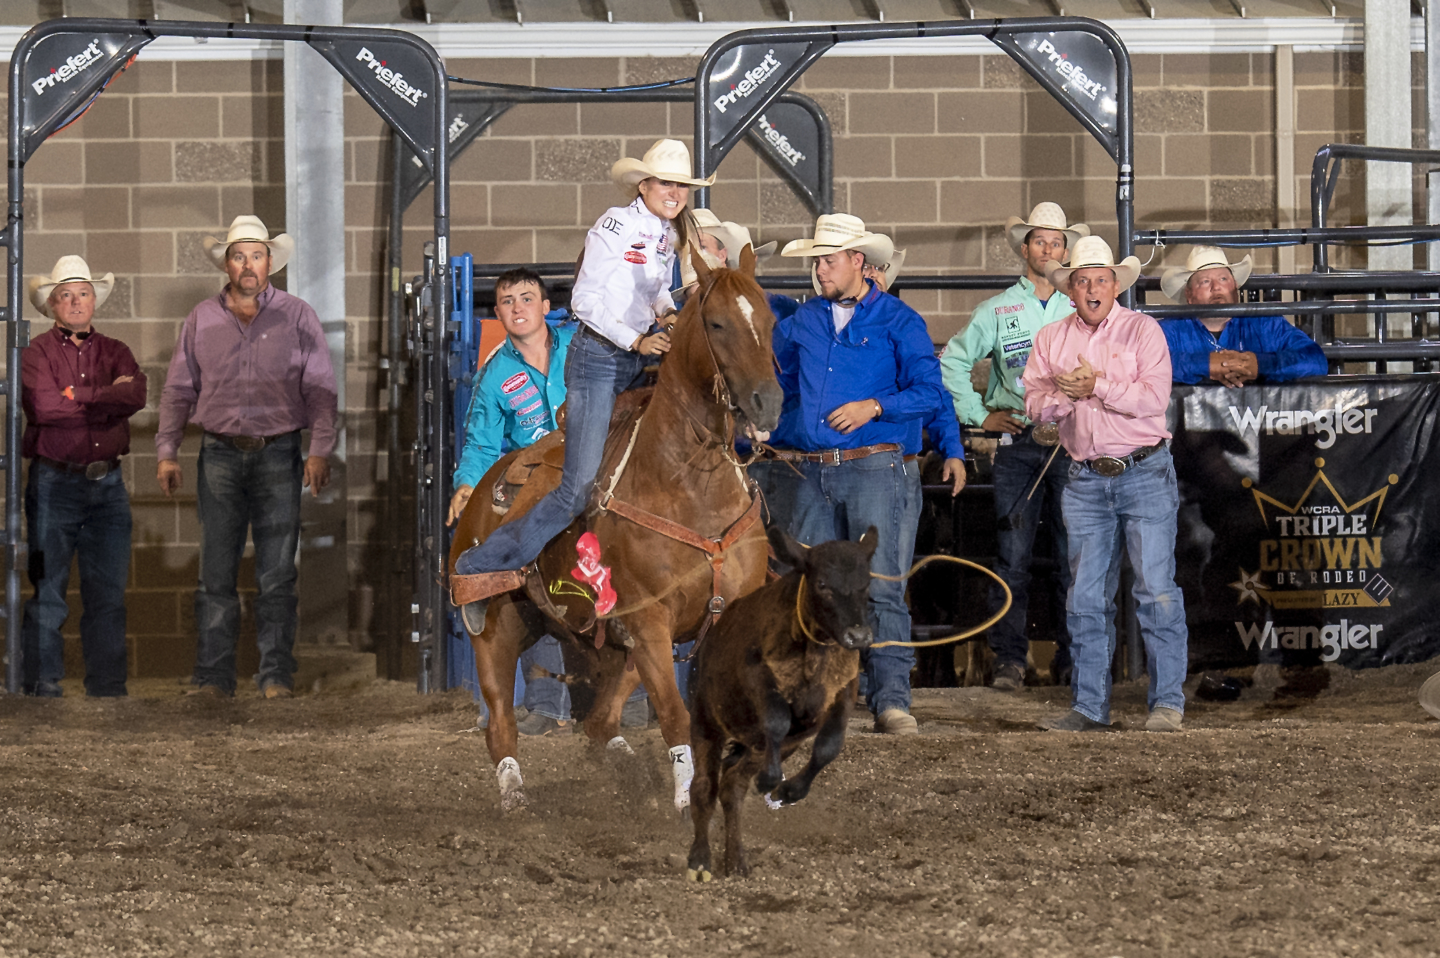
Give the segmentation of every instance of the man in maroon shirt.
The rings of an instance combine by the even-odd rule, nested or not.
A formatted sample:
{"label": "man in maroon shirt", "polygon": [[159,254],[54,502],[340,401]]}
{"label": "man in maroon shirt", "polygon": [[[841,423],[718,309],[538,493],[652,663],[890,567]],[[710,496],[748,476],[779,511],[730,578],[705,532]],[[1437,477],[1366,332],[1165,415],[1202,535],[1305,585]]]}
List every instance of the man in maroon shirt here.
{"label": "man in maroon shirt", "polygon": [[125,696],[127,669],[125,589],[130,561],[132,520],[118,457],[129,452],[129,418],[146,404],[146,380],[126,344],[93,331],[92,316],[114,287],[113,273],[95,279],[80,256],[62,256],[50,275],[30,278],[30,300],[42,314],[55,320],[52,328],[36,337],[22,353],[22,403],[27,419],[22,455],[31,460],[26,495],[30,579],[36,595],[25,603],[22,630],[23,691],[34,696],[59,697],[64,673],[62,627],[68,616],[66,593],[72,559],[78,552],[83,611],[80,626],[88,696]]}
{"label": "man in maroon shirt", "polygon": [[[266,699],[290,697],[296,668],[293,650],[297,625],[296,566],[302,484],[318,497],[331,478],[328,458],[337,440],[337,390],[326,339],[315,311],[302,300],[270,285],[269,275],[282,269],[295,249],[289,235],[271,236],[258,217],[237,216],[224,239],[209,237],[203,243],[208,256],[230,279],[222,291],[198,304],[182,325],[160,400],[157,482],[168,497],[183,485],[177,454],[187,420],[204,427],[196,480],[201,537],[199,585],[195,597],[197,654],[193,680],[200,693],[229,697],[235,693],[240,614],[237,580],[248,528],[254,543],[257,596],[254,606],[260,666],[255,683]],[[308,456],[301,457],[301,428],[311,429]]]}

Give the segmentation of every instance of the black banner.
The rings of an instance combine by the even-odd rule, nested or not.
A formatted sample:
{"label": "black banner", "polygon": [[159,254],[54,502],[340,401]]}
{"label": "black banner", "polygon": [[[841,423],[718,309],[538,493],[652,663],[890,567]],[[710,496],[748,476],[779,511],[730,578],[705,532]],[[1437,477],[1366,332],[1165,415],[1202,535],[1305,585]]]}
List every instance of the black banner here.
{"label": "black banner", "polygon": [[1117,115],[1117,68],[1113,54],[1101,38],[1093,34],[1076,31],[1051,33],[1000,33],[991,39],[1012,57],[1045,88],[1100,141],[1112,158],[1118,160]]}
{"label": "black banner", "polygon": [[833,45],[827,42],[746,44],[737,46],[719,57],[705,83],[710,127],[709,144],[712,171],[761,113],[767,111],[775,97],[785,90],[811,63]]}
{"label": "black banner", "polygon": [[827,205],[828,197],[821,164],[822,135],[819,122],[809,110],[796,103],[773,102],[758,118],[747,134],[748,139],[775,172],[795,188],[812,213],[817,214],[830,211],[821,207]]}
{"label": "black banner", "polygon": [[1435,429],[1440,409],[1440,384],[1427,377],[1347,377],[1239,389],[1175,386],[1170,411],[1181,500],[1177,546],[1177,577],[1185,595],[1192,667],[1219,667],[1254,663],[1307,664],[1334,662],[1354,668],[1422,661],[1440,654],[1440,594],[1433,575],[1440,546],[1440,452]]}
{"label": "black banner", "polygon": [[[447,154],[452,163],[487,127],[514,105],[509,102],[498,102],[487,99],[465,98],[465,94],[452,92],[448,97],[449,119],[447,125]],[[431,169],[410,151],[402,163],[400,174],[402,209],[407,209],[433,179]]]}
{"label": "black banner", "polygon": [[153,38],[138,34],[76,33],[50,33],[28,49],[22,70],[24,85],[22,97],[22,158],[27,160],[50,135],[84,109],[88,101],[100,91],[111,77]]}
{"label": "black banner", "polygon": [[435,124],[435,79],[431,62],[419,48],[399,41],[367,38],[363,40],[311,40],[309,45],[327,59],[404,140],[428,171],[433,170],[434,147],[438,140]]}

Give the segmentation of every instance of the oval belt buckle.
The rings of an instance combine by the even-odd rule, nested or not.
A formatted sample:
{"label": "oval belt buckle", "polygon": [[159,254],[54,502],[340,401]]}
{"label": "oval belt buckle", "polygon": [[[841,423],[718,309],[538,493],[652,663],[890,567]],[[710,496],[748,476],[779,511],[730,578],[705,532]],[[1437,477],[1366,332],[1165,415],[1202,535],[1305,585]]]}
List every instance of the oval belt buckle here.
{"label": "oval belt buckle", "polygon": [[1125,462],[1121,459],[1106,456],[1097,458],[1094,462],[1093,468],[1096,473],[1106,478],[1113,478],[1123,473],[1127,467]]}
{"label": "oval belt buckle", "polygon": [[1041,422],[1035,424],[1032,429],[1032,439],[1039,445],[1050,447],[1057,445],[1059,441],[1058,423],[1052,422]]}
{"label": "oval belt buckle", "polygon": [[85,470],[86,480],[97,481],[106,477],[110,470],[110,466],[108,462],[104,461],[99,461],[88,464]]}

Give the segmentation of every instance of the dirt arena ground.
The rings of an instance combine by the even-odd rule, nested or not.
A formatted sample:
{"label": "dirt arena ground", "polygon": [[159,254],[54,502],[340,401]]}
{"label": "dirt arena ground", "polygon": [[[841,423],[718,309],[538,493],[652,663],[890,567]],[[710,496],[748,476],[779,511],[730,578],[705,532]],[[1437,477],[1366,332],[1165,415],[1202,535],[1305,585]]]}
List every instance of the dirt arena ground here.
{"label": "dirt arena ground", "polygon": [[690,833],[667,807],[663,745],[654,729],[630,736],[640,755],[625,762],[593,756],[580,735],[521,742],[531,809],[504,818],[472,704],[459,692],[423,698],[399,682],[278,702],[186,700],[173,682],[138,683],[128,701],[0,699],[0,955],[707,955],[724,953],[809,956],[1398,956],[1440,954],[1440,728],[1416,703],[1416,690],[1440,663],[1367,672],[1261,673],[1235,704],[1192,703],[1181,735],[1143,733],[1143,688],[1118,689],[1120,732],[1079,736],[1032,731],[1034,719],[1069,705],[1060,689],[919,691],[919,737],[882,740],[857,719],[843,755],[801,805],[772,813],[754,798],[745,807],[754,875],[698,886],[682,881]]}

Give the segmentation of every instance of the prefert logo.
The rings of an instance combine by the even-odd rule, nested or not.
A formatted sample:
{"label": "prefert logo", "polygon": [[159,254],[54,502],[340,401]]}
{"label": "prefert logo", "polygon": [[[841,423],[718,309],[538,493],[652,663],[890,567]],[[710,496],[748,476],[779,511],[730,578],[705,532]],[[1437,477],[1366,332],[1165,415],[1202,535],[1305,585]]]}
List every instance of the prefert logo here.
{"label": "prefert logo", "polygon": [[1062,76],[1069,80],[1073,87],[1093,101],[1104,88],[1103,84],[1088,77],[1082,67],[1068,61],[1068,54],[1061,54],[1047,38],[1041,41],[1037,49],[1037,53],[1048,56],[1048,60]]}
{"label": "prefert logo", "polygon": [[82,51],[69,57],[57,67],[52,67],[50,73],[32,82],[32,88],[38,96],[43,95],[46,90],[58,83],[67,83],[105,56],[99,46],[98,38]]}
{"label": "prefert logo", "polygon": [[355,59],[368,67],[385,86],[412,106],[416,106],[421,98],[428,98],[428,93],[409,84],[401,74],[387,68],[386,61],[376,59],[372,52],[362,46]]}
{"label": "prefert logo", "polygon": [[791,145],[787,137],[780,131],[762,114],[757,124],[763,136],[790,166],[794,167],[800,162],[807,158],[804,154]]}
{"label": "prefert logo", "polygon": [[722,95],[714,101],[714,106],[721,114],[725,113],[728,106],[733,105],[742,99],[747,98],[758,89],[761,84],[781,69],[782,65],[774,56],[772,48],[767,53],[761,64],[747,71],[737,83],[731,85],[730,92]]}

